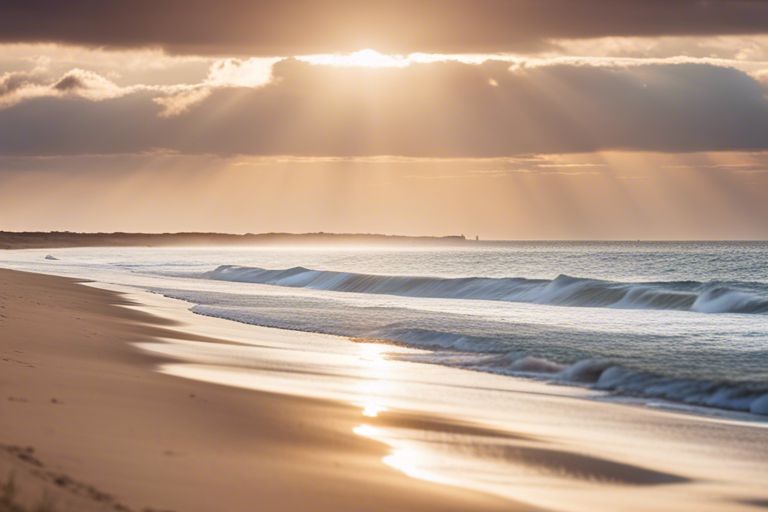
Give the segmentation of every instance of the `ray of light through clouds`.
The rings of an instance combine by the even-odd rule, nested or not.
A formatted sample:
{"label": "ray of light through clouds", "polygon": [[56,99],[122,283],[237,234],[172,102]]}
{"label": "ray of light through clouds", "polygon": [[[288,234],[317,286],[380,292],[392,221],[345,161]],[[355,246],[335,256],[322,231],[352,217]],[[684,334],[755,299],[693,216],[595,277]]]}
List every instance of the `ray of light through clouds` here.
{"label": "ray of light through clouds", "polygon": [[[478,233],[485,238],[768,238],[768,34],[749,23],[700,17],[701,27],[627,30],[613,34],[578,18],[573,28],[534,16],[546,38],[521,31],[530,41],[505,41],[489,23],[489,34],[459,34],[468,44],[434,41],[388,53],[368,44],[378,39],[359,35],[357,51],[340,42],[338,52],[307,36],[305,51],[277,53],[258,42],[223,40],[206,45],[178,40],[112,41],[103,33],[82,41],[62,28],[56,37],[3,37],[0,53],[0,229],[28,230],[221,231],[350,231],[414,234]],[[750,12],[762,12],[748,1]],[[622,19],[618,7],[609,13]],[[676,6],[670,16],[682,15]]]}

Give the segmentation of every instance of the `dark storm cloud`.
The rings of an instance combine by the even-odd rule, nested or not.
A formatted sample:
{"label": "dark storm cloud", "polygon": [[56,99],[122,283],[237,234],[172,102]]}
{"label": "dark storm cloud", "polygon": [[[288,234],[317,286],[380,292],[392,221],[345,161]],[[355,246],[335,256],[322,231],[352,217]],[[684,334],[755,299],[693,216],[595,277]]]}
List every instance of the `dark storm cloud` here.
{"label": "dark storm cloud", "polygon": [[472,65],[454,62],[412,65],[405,68],[375,69],[316,66],[288,59],[275,65],[273,82],[261,88],[220,88],[180,115],[162,119],[151,91],[142,91],[96,102],[76,97],[32,98],[0,111],[0,154],[65,154],[146,152],[161,148],[186,153],[335,156],[398,155],[421,157],[483,157],[538,153],[585,152],[606,149],[673,151],[768,149],[768,101],[761,86],[748,75],[735,69],[702,64],[655,64],[627,66],[558,65],[513,69],[501,62]]}
{"label": "dark storm cloud", "polygon": [[42,41],[104,46],[130,47],[156,45],[177,52],[219,54],[290,55],[357,50],[373,46],[380,51],[410,52],[415,51],[448,53],[520,51],[543,48],[549,39],[624,36],[747,34],[768,33],[768,2],[761,0],[344,0],[109,0],[4,0],[0,5],[0,42],[33,42]]}

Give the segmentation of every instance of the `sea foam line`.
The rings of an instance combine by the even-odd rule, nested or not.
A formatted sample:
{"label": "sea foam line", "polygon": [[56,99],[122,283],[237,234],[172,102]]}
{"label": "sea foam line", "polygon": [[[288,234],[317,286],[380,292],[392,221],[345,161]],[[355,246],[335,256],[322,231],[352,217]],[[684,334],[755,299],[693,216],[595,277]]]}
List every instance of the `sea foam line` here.
{"label": "sea foam line", "polygon": [[768,286],[762,283],[677,281],[673,282],[625,283],[560,275],[553,280],[516,277],[506,278],[470,277],[457,278],[394,276],[315,270],[299,267],[274,270],[252,267],[223,265],[200,276],[207,279],[333,291],[429,298],[506,301],[576,307],[600,307],[626,309],[660,309],[712,313],[768,314]]}

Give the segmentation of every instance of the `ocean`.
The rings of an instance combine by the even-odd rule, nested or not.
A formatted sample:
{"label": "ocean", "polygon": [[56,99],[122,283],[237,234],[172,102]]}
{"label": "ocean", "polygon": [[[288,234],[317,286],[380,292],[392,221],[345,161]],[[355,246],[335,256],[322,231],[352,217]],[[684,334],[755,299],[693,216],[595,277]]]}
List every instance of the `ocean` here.
{"label": "ocean", "polygon": [[10,251],[0,252],[0,266],[90,279],[144,289],[188,302],[193,312],[249,324],[375,340],[423,350],[394,356],[419,362],[603,390],[616,399],[675,408],[768,415],[768,242],[488,242],[455,247],[409,247],[97,248]]}

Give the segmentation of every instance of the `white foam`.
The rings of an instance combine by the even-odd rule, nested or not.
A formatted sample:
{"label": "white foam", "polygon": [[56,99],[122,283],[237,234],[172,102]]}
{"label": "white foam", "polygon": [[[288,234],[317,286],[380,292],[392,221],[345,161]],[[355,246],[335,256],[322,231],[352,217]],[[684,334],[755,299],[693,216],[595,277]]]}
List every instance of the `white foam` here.
{"label": "white foam", "polygon": [[302,267],[274,270],[252,267],[224,265],[202,275],[209,279],[331,291],[418,297],[479,300],[493,300],[577,307],[606,307],[622,309],[664,309],[690,311],[705,313],[728,313],[761,314],[768,313],[768,289],[749,283],[724,284],[716,282],[625,283],[582,278],[560,275],[552,280],[517,278],[489,278],[481,277],[455,278],[396,276],[313,270]]}

